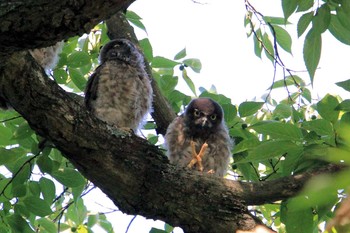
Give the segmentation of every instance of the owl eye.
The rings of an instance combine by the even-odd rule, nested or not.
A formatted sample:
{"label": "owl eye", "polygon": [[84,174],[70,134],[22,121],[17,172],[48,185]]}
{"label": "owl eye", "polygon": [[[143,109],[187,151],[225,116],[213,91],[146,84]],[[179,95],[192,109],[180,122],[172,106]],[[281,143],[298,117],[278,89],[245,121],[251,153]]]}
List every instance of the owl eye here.
{"label": "owl eye", "polygon": [[218,115],[214,114],[210,116],[210,119],[213,120],[213,121],[217,119],[217,116]]}
{"label": "owl eye", "polygon": [[194,116],[199,117],[200,115],[200,111],[197,109],[195,109],[194,112]]}

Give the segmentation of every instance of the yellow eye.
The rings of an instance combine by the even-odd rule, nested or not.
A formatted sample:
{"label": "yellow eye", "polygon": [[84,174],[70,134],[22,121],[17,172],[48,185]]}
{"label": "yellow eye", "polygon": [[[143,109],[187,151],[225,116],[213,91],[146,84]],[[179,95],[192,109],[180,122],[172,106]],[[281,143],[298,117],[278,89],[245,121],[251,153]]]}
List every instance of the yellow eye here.
{"label": "yellow eye", "polygon": [[197,109],[195,109],[194,112],[194,116],[199,117],[200,115],[200,111]]}
{"label": "yellow eye", "polygon": [[217,115],[215,114],[214,114],[210,116],[211,121],[212,120],[216,120],[217,119]]}

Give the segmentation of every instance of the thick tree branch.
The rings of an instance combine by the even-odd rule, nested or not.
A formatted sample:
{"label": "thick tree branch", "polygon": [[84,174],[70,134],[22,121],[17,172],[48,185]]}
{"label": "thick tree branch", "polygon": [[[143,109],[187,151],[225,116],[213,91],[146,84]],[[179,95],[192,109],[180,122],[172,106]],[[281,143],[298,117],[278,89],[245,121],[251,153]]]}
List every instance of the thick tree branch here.
{"label": "thick tree branch", "polygon": [[36,48],[41,47],[47,47],[54,44],[59,41],[69,38],[76,35],[80,35],[91,30],[96,24],[130,5],[135,0],[96,0],[92,1],[78,0],[44,0],[8,1],[0,0],[0,55],[16,51]]}
{"label": "thick tree branch", "polygon": [[55,83],[47,78],[43,70],[26,51],[12,54],[5,60],[0,60],[0,93],[29,123],[32,128],[40,135],[52,141],[56,146],[79,170],[82,174],[102,190],[125,213],[142,215],[148,218],[163,220],[175,226],[180,226],[187,232],[234,232],[236,228],[247,229],[255,228],[256,222],[247,212],[245,202],[251,204],[260,204],[277,200],[295,195],[310,177],[316,174],[324,172],[335,172],[341,168],[334,166],[329,166],[318,172],[309,172],[290,177],[283,178],[279,180],[256,183],[246,183],[216,178],[207,174],[201,175],[177,168],[169,164],[165,156],[154,146],[150,145],[147,141],[114,128],[112,128],[90,115],[88,111]]}

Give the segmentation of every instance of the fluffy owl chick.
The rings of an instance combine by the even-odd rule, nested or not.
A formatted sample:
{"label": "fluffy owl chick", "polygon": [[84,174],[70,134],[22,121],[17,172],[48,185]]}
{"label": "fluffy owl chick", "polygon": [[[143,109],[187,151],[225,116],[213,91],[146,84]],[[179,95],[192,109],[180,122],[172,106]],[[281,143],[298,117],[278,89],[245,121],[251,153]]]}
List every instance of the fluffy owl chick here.
{"label": "fluffy owl chick", "polygon": [[85,103],[88,109],[100,119],[111,125],[123,128],[129,128],[135,131],[142,126],[143,120],[146,115],[151,110],[152,96],[152,90],[149,78],[144,68],[144,61],[141,53],[132,42],[126,39],[117,39],[109,42],[103,47],[100,53],[100,65],[94,72],[89,79],[85,91]]}
{"label": "fluffy owl chick", "polygon": [[[201,149],[205,152],[201,157],[204,172],[212,172],[216,175],[222,177],[226,174],[229,163],[233,144],[229,136],[227,127],[225,127],[223,110],[219,104],[210,98],[198,98],[191,101],[183,114],[174,119],[168,128],[165,137],[165,144],[167,148],[167,154],[171,163],[183,167],[189,167],[189,165],[193,159],[194,153],[198,154]],[[197,170],[199,164],[195,164],[192,168]],[[204,145],[207,144],[208,148],[204,148]]]}
{"label": "fluffy owl chick", "polygon": [[62,41],[58,42],[54,45],[49,47],[30,50],[29,51],[34,58],[37,62],[37,63],[41,65],[47,73],[55,67],[59,59],[59,55],[61,52],[63,48],[64,43],[65,42]]}

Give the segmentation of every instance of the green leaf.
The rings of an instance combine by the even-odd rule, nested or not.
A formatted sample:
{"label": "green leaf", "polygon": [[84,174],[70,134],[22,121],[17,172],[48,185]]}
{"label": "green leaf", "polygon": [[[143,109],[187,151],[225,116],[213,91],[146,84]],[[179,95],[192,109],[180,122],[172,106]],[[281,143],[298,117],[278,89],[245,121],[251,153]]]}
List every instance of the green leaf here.
{"label": "green leaf", "polygon": [[183,60],[183,63],[191,68],[194,72],[199,73],[200,73],[202,66],[202,65],[199,59],[193,58],[189,58],[191,59],[187,59]]}
{"label": "green leaf", "polygon": [[80,70],[80,69],[73,68],[69,68],[69,73],[70,77],[77,88],[81,91],[83,91],[85,87],[86,83],[87,80],[84,77],[84,76]]}
{"label": "green leaf", "polygon": [[339,110],[343,111],[350,112],[350,100],[348,99],[346,100],[345,100],[338,105],[335,109],[335,110]]}
{"label": "green leaf", "polygon": [[148,232],[151,233],[166,233],[168,232],[160,229],[154,228],[153,228]]}
{"label": "green leaf", "polygon": [[330,24],[328,29],[335,38],[339,41],[345,44],[350,45],[350,30],[349,30],[343,26],[340,22],[337,15],[332,15],[331,18]]}
{"label": "green leaf", "polygon": [[274,25],[274,30],[276,34],[277,43],[286,51],[290,53],[291,53],[291,49],[292,41],[291,37],[287,31],[281,27],[276,25]]}
{"label": "green leaf", "polygon": [[221,107],[223,108],[225,121],[229,123],[230,122],[231,122],[235,119],[237,115],[237,111],[236,107],[231,104],[222,104]]}
{"label": "green leaf", "polygon": [[305,31],[310,24],[312,20],[313,16],[313,12],[310,12],[303,14],[300,18],[297,25],[297,32],[299,38]]}
{"label": "green leaf", "polygon": [[287,118],[291,116],[292,114],[292,107],[290,105],[284,104],[278,104],[273,112],[273,117],[283,118]]}
{"label": "green leaf", "polygon": [[340,7],[338,6],[336,9],[337,14],[336,14],[339,21],[342,25],[342,26],[348,30],[350,30],[350,2],[348,1],[342,1],[342,3]]}
{"label": "green leaf", "polygon": [[291,207],[291,203],[287,202],[287,204],[281,206],[281,220],[286,226],[287,233],[288,232],[313,232],[313,216],[312,209],[310,208],[305,209],[301,211],[289,210],[293,207]]}
{"label": "green leaf", "polygon": [[133,24],[147,33],[146,29],[143,23],[140,21],[143,19],[134,12],[129,10],[127,10],[126,15],[127,20]]}
{"label": "green leaf", "polygon": [[32,129],[30,127],[27,122],[24,122],[14,131],[13,136],[12,138],[15,139],[24,139],[30,136],[34,133]]}
{"label": "green leaf", "polygon": [[251,150],[251,151],[246,158],[239,161],[236,163],[255,162],[257,161],[260,162],[271,158],[283,156],[288,156],[289,153],[295,154],[296,153],[301,153],[302,149],[302,147],[295,144],[295,143],[288,141],[282,141],[279,140],[275,141],[266,141],[262,142],[257,146]]}
{"label": "green leaf", "polygon": [[169,76],[167,75],[163,75],[165,76],[161,76],[157,81],[158,81],[158,84],[163,93],[169,94],[170,93],[173,91],[178,83],[178,77]]}
{"label": "green leaf", "polygon": [[236,145],[235,146],[233,152],[234,154],[249,150],[253,148],[258,146],[260,143],[258,139],[256,138],[249,138],[251,139],[247,139],[243,140]]}
{"label": "green leaf", "polygon": [[52,222],[54,221],[51,221],[45,218],[41,218],[37,220],[36,220],[38,224],[39,226],[40,224],[40,228],[39,232],[43,232],[42,231],[44,228],[45,232],[50,233],[56,233],[57,231],[57,229],[54,223]]}
{"label": "green leaf", "polygon": [[259,134],[270,135],[271,138],[278,139],[294,140],[298,141],[302,139],[302,133],[300,129],[296,126],[291,124],[274,121],[261,121],[249,127],[259,133]]}
{"label": "green leaf", "polygon": [[350,92],[350,79],[347,80],[335,83],[337,86],[341,87],[345,90],[349,92]]}
{"label": "green leaf", "polygon": [[295,11],[298,5],[298,0],[282,0],[282,7],[284,15],[285,20],[287,20],[291,14]]}
{"label": "green leaf", "polygon": [[68,187],[75,187],[80,186],[85,184],[85,180],[83,176],[78,172],[75,170],[71,168],[65,168],[64,170],[60,170],[56,171],[51,174],[54,178],[62,184]]}
{"label": "green leaf", "polygon": [[195,86],[192,80],[191,79],[187,74],[187,73],[186,69],[183,69],[182,74],[182,76],[184,80],[194,95],[197,96]]}
{"label": "green leaf", "polygon": [[157,56],[153,58],[152,63],[152,67],[155,68],[173,68],[177,65],[182,64],[180,63],[163,57]]}
{"label": "green leaf", "polygon": [[334,136],[334,133],[333,128],[330,122],[326,120],[322,119],[317,119],[315,120],[303,122],[303,127],[307,130],[315,131],[318,135],[322,136],[326,135],[330,136]]}
{"label": "green leaf", "polygon": [[140,39],[139,43],[143,51],[144,55],[146,59],[149,63],[152,62],[153,58],[153,49],[151,44],[148,38],[145,38],[141,40]]}
{"label": "green leaf", "polygon": [[52,211],[48,203],[40,198],[31,196],[32,197],[26,197],[23,201],[25,205],[29,211],[37,216],[43,217],[48,215],[52,213]]}
{"label": "green leaf", "polygon": [[68,75],[66,71],[62,68],[57,68],[59,69],[55,69],[53,70],[53,74],[55,81],[59,84],[65,84],[67,83]]}
{"label": "green leaf", "polygon": [[306,36],[304,44],[303,53],[304,61],[310,77],[311,83],[313,83],[314,75],[320,60],[322,43],[321,35],[318,33],[312,30],[310,30]]}
{"label": "green leaf", "polygon": [[240,104],[238,110],[241,117],[244,117],[249,116],[254,114],[263,106],[264,102],[254,102],[248,101]]}
{"label": "green leaf", "polygon": [[253,37],[254,45],[254,51],[256,56],[260,58],[261,58],[262,49],[263,49],[261,42],[262,40],[262,36],[263,38],[260,27],[257,31],[256,29],[256,36]]}
{"label": "green leaf", "polygon": [[10,162],[13,161],[19,157],[15,155],[17,154],[15,150],[11,149],[0,148],[0,165],[2,165]]}
{"label": "green leaf", "polygon": [[288,76],[285,78],[281,80],[275,81],[271,87],[268,89],[273,89],[277,88],[284,87],[292,85],[297,85],[304,86],[305,84],[305,83],[299,76],[295,75],[291,76]]}
{"label": "green leaf", "polygon": [[41,179],[40,177],[39,183],[44,200],[50,205],[56,196],[56,188],[54,182],[44,177],[42,177]]}
{"label": "green leaf", "polygon": [[167,233],[171,233],[174,229],[175,228],[170,225],[166,223],[165,224],[164,228]]}
{"label": "green leaf", "polygon": [[323,118],[334,123],[335,122],[338,120],[339,112],[336,108],[339,104],[338,99],[335,97],[331,95],[327,94],[324,98],[317,103],[317,110],[318,112],[322,117]]}
{"label": "green leaf", "polygon": [[312,7],[314,3],[314,0],[302,0],[298,2],[298,6],[297,11],[298,12],[306,11]]}
{"label": "green leaf", "polygon": [[312,22],[312,28],[315,32],[320,33],[322,33],[326,31],[327,30],[331,20],[331,15],[329,6],[327,4],[323,4],[320,8],[318,8],[316,15],[313,17]]}
{"label": "green leaf", "polygon": [[91,65],[91,61],[90,56],[87,52],[83,51],[75,51],[68,56],[67,61],[67,65],[72,68],[78,68],[84,66]]}
{"label": "green leaf", "polygon": [[13,233],[35,233],[35,231],[33,231],[29,225],[26,221],[26,220],[21,217],[21,216],[17,214],[13,214],[7,218],[8,224],[9,224],[11,229]]}
{"label": "green leaf", "polygon": [[289,24],[291,23],[287,21],[286,23],[286,20],[284,18],[280,17],[274,17],[268,16],[264,16],[263,18],[265,22],[272,24],[279,25],[284,25]]}
{"label": "green leaf", "polygon": [[174,60],[178,60],[183,58],[187,55],[186,50],[186,48],[183,49],[175,55]]}
{"label": "green leaf", "polygon": [[42,173],[51,173],[53,168],[53,162],[49,156],[47,155],[41,155],[37,160],[37,164],[39,168]]}
{"label": "green leaf", "polygon": [[264,47],[264,51],[267,58],[271,60],[273,63],[274,59],[274,51],[272,43],[267,33],[264,33],[262,39]]}

